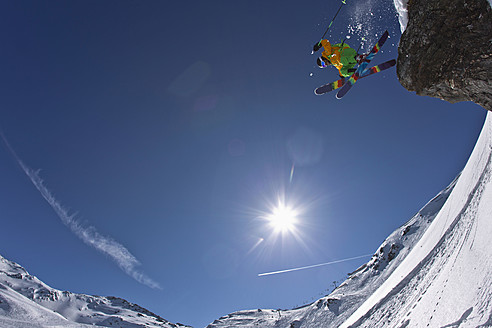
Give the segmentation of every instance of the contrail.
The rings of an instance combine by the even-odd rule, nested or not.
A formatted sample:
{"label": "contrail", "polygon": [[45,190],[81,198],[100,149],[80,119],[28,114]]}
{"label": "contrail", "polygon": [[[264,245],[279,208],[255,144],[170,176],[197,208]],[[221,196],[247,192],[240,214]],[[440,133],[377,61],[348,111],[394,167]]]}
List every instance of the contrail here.
{"label": "contrail", "polygon": [[86,244],[109,256],[124,272],[140,283],[154,289],[161,289],[158,283],[154,281],[143,273],[140,272],[135,268],[141,264],[125,247],[111,238],[100,234],[93,226],[83,227],[75,217],[75,214],[70,214],[55,198],[45,185],[39,175],[39,170],[35,171],[25,165],[12,148],[0,130],[0,135],[8,149],[32,183],[38,190],[42,196],[52,208],[66,226],[78,237]]}
{"label": "contrail", "polygon": [[290,272],[313,268],[323,266],[339,263],[349,261],[366,257],[372,256],[374,254],[366,254],[368,255],[363,255],[355,257],[338,260],[332,261],[330,262],[313,265],[295,268],[277,271],[258,274],[259,277],[264,276]]}

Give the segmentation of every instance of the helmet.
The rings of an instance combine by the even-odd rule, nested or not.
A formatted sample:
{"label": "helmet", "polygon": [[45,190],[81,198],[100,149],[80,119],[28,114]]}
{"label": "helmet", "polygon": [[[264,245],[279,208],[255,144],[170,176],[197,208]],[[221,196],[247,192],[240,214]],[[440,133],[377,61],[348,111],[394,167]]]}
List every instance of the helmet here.
{"label": "helmet", "polygon": [[328,66],[324,60],[323,61],[322,57],[318,57],[320,58],[317,58],[317,64],[320,68],[324,68]]}

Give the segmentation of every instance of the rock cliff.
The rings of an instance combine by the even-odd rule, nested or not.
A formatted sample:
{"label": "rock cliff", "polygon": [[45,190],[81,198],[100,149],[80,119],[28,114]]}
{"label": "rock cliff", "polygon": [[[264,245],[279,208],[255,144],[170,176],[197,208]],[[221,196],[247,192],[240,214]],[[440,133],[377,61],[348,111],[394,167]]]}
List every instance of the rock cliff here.
{"label": "rock cliff", "polygon": [[488,0],[409,0],[407,7],[408,11],[408,25],[401,38],[398,52],[397,73],[401,84],[410,91],[414,91],[419,95],[437,97],[452,103],[463,101],[473,101],[492,112],[492,11]]}

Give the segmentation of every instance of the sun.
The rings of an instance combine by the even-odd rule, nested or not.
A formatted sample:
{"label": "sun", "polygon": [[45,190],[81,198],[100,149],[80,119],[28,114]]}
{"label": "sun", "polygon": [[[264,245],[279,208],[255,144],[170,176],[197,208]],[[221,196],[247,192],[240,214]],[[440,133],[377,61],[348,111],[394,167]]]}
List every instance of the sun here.
{"label": "sun", "polygon": [[267,217],[267,219],[272,227],[279,232],[285,232],[294,230],[296,224],[298,220],[297,218],[298,212],[292,208],[281,203],[279,203],[276,207],[272,209],[272,213]]}

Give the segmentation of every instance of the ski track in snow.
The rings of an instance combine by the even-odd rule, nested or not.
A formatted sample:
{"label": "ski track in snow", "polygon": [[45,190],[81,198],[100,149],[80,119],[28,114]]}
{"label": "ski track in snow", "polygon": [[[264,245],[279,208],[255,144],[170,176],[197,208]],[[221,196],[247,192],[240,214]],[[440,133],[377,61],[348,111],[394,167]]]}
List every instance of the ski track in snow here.
{"label": "ski track in snow", "polygon": [[[484,205],[487,199],[492,199],[490,182],[492,150],[492,115],[488,114],[487,119],[478,142],[452,194],[436,219],[423,237],[406,259],[392,275],[341,327],[367,327],[374,326],[383,327],[403,313],[404,307],[400,300],[407,301],[410,297],[408,293],[419,296],[412,308],[419,307],[418,316],[422,322],[426,317],[429,323],[439,317],[438,322],[454,316],[457,309],[457,304],[441,305],[439,313],[435,313],[442,299],[420,303],[430,286],[438,286],[449,294],[447,287],[448,279],[457,279],[453,282],[456,290],[461,290],[458,284],[466,284],[470,305],[476,297],[470,297],[470,291],[480,290],[485,282],[477,282],[481,273],[492,274],[490,258],[486,241],[481,239],[475,244],[478,231],[477,225],[482,225],[479,238],[485,238],[483,230],[490,231],[490,224],[484,220],[491,217],[492,207]],[[479,273],[476,266],[473,270],[461,262],[470,262],[477,251],[483,254],[486,260]],[[453,298],[458,303],[463,296],[452,293],[446,297],[447,303]],[[448,277],[444,283],[438,280],[438,276]],[[418,286],[421,290],[413,288],[408,286]],[[462,276],[456,278],[458,270]],[[440,291],[434,290],[433,297]],[[407,318],[413,311],[408,311]],[[481,315],[477,320],[484,320]],[[466,263],[470,266],[478,264]],[[475,259],[480,263],[480,258]],[[487,192],[489,196],[483,196]],[[487,276],[480,278],[485,280]]]}

